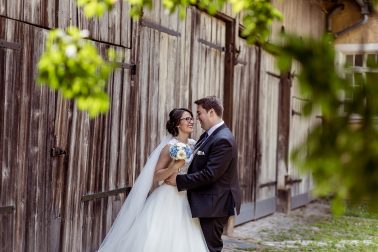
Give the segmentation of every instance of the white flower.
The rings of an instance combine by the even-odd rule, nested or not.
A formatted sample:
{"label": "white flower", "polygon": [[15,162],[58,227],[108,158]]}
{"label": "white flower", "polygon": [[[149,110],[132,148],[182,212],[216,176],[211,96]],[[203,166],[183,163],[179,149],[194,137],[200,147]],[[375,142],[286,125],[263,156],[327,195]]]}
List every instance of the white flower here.
{"label": "white flower", "polygon": [[184,150],[182,149],[180,149],[177,154],[177,159],[180,160],[184,160],[186,158],[186,154]]}
{"label": "white flower", "polygon": [[61,38],[66,36],[66,33],[61,30],[57,30],[56,35],[57,37]]}
{"label": "white flower", "polygon": [[81,30],[80,32],[80,36],[83,38],[87,38],[88,37],[90,33],[89,30],[88,30],[84,29],[86,30]]}
{"label": "white flower", "polygon": [[76,56],[77,50],[76,46],[74,45],[68,45],[66,48],[65,53],[67,57],[72,57]]}

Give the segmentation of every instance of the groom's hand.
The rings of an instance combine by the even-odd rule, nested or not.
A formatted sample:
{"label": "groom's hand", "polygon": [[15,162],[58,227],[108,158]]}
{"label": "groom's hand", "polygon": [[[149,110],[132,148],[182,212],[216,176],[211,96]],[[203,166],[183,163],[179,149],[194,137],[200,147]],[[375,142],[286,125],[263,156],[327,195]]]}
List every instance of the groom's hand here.
{"label": "groom's hand", "polygon": [[165,183],[169,185],[176,186],[176,181],[177,173],[175,173],[173,174],[164,181]]}

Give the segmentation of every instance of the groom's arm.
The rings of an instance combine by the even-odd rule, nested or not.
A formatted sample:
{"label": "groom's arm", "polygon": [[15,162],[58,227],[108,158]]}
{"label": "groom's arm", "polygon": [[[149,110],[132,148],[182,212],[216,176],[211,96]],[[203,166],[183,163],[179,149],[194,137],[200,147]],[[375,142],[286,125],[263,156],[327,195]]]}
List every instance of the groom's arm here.
{"label": "groom's arm", "polygon": [[225,173],[232,159],[233,155],[233,147],[231,143],[226,139],[222,139],[212,145],[214,146],[209,154],[209,158],[204,169],[194,173],[183,175],[177,175],[176,180],[177,187],[179,191],[194,189],[214,183],[217,180]]}

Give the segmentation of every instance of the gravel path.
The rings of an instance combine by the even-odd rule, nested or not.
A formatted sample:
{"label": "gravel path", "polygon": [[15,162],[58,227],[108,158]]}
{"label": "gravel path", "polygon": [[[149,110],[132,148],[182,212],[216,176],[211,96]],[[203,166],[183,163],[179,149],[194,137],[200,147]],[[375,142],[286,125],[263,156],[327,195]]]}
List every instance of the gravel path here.
{"label": "gravel path", "polygon": [[[329,216],[330,212],[329,205],[321,202],[313,202],[304,207],[294,210],[290,214],[277,213],[261,219],[244,224],[235,228],[232,236],[223,236],[224,246],[223,252],[230,252],[253,251],[261,245],[268,245],[277,247],[281,244],[271,244],[272,241],[268,241],[264,236],[262,231],[271,230],[272,232],[285,230],[304,223],[307,218],[311,216]],[[289,243],[284,245],[288,247]]]}

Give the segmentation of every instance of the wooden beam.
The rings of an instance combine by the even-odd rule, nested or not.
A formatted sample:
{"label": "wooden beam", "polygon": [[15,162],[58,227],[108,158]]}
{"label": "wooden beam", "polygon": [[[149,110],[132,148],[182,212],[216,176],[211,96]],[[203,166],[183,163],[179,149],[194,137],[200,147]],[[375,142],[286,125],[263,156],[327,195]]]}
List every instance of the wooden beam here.
{"label": "wooden beam", "polygon": [[223,99],[224,109],[223,119],[227,125],[232,126],[233,99],[234,74],[235,56],[235,20],[229,19],[226,23],[226,39],[225,43],[226,47],[225,60],[224,83],[224,95]]}

